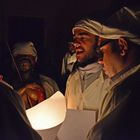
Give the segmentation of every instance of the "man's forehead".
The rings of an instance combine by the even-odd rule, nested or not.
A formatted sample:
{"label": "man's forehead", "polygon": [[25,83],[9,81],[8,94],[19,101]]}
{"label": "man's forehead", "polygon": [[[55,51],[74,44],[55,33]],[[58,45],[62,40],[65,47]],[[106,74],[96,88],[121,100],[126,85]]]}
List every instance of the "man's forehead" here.
{"label": "man's forehead", "polygon": [[74,36],[96,36],[82,29],[76,29],[74,32]]}
{"label": "man's forehead", "polygon": [[16,55],[15,57],[16,59],[21,58],[31,59],[35,59],[35,57],[31,55]]}

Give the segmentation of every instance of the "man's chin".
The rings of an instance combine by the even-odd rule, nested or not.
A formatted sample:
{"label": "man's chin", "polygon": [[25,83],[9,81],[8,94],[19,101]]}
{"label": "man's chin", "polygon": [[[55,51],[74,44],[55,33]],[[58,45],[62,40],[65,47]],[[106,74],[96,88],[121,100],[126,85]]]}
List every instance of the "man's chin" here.
{"label": "man's chin", "polygon": [[95,63],[96,62],[92,60],[94,59],[90,59],[85,61],[79,60],[77,60],[79,66],[84,67],[90,64]]}

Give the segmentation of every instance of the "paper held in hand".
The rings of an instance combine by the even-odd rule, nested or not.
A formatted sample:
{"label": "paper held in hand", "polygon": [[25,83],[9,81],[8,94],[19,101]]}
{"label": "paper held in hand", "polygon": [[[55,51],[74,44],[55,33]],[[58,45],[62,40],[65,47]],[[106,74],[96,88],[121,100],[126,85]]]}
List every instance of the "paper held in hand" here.
{"label": "paper held in hand", "polygon": [[34,129],[38,131],[38,132],[42,137],[43,140],[86,140],[86,138],[88,131],[92,128],[96,121],[96,111],[82,110],[66,110],[66,103],[65,98],[62,93],[58,91],[52,96],[44,101],[33,107],[27,110],[26,111],[28,117],[31,124]]}

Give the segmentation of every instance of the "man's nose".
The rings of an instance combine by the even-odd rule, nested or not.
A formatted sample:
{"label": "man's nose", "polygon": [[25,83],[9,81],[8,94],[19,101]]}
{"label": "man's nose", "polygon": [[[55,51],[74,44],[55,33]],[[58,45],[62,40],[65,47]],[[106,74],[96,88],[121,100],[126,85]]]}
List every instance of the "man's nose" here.
{"label": "man's nose", "polygon": [[74,43],[75,49],[78,48],[79,48],[80,44],[79,42],[76,42]]}

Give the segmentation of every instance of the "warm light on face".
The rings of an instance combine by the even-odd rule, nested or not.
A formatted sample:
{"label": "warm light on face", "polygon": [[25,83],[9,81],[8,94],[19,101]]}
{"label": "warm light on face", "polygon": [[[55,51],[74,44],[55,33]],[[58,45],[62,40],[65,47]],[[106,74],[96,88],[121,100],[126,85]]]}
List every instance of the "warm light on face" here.
{"label": "warm light on face", "polygon": [[95,49],[97,54],[98,54],[98,59],[99,61],[103,59],[103,54],[101,50],[101,48],[109,43],[114,41],[115,40],[107,39],[101,42],[100,40],[101,40],[100,38],[98,44]]}
{"label": "warm light on face", "polygon": [[28,118],[32,126],[35,130],[39,130],[48,129],[56,126],[60,124],[64,121],[66,113],[66,103],[65,98],[61,92],[57,91],[54,95],[42,102],[31,108],[27,110],[26,111]]}
{"label": "warm light on face", "polygon": [[92,59],[94,61],[96,61],[97,58],[96,53],[94,50],[95,45],[96,47],[97,41],[97,37],[94,35],[82,29],[76,29],[74,32],[73,41],[75,46],[77,61],[81,63],[85,63]]}

